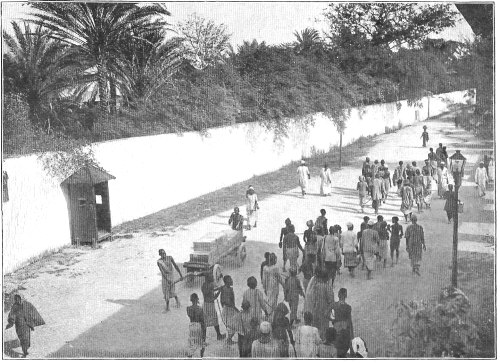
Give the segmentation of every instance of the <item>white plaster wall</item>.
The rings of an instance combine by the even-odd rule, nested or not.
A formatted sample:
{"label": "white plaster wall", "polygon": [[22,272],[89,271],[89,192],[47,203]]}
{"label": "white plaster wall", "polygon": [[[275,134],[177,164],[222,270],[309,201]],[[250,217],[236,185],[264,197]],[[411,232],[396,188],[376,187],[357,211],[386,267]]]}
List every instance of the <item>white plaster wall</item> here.
{"label": "white plaster wall", "polygon": [[[101,166],[117,178],[109,182],[112,225],[138,218],[260,174],[275,170],[304,156],[310,156],[312,147],[317,151],[328,151],[331,147],[339,144],[339,136],[333,123],[321,114],[316,114],[314,126],[307,128],[292,120],[288,137],[278,141],[274,140],[273,134],[257,123],[241,124],[209,130],[208,137],[195,132],[159,135],[116,140],[95,144],[94,153]],[[57,248],[70,243],[69,221],[65,198],[59,185],[60,181],[48,178],[35,155],[4,160],[4,170],[8,171],[10,201],[3,204],[3,241],[4,273],[12,271],[30,258],[50,249]],[[343,140],[345,146],[360,137],[383,133],[386,127],[393,127],[399,124],[408,125],[427,118],[428,98],[423,100],[423,108],[408,106],[407,101],[401,101],[401,107],[398,112],[395,102],[368,106],[362,109],[353,109],[347,122]],[[431,117],[447,111],[448,105],[445,100],[453,100],[458,103],[465,103],[464,91],[431,97],[429,107]]]}

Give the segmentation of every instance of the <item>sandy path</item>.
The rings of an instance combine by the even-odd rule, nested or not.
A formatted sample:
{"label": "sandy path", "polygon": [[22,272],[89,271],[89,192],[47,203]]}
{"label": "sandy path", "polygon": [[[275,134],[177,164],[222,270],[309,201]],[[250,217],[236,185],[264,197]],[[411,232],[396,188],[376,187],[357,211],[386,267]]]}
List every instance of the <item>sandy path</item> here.
{"label": "sandy path", "polygon": [[[188,260],[192,241],[209,231],[226,229],[230,211],[221,214],[204,219],[164,236],[154,237],[147,231],[135,234],[133,239],[120,239],[103,245],[102,249],[94,251],[81,251],[76,263],[63,271],[64,266],[53,266],[48,268],[49,273],[42,273],[25,283],[24,296],[37,307],[47,322],[45,326],[37,328],[32,338],[31,358],[54,357],[174,357],[185,356],[188,320],[185,311],[189,295],[195,291],[200,295],[200,282],[189,287],[182,283],[177,285],[183,308],[162,315],[163,306],[160,277],[156,264],[158,248],[163,248],[179,262]],[[387,307],[401,299],[420,299],[432,297],[449,282],[449,263],[451,259],[451,225],[446,224],[442,201],[434,199],[432,208],[418,217],[426,232],[428,251],[424,255],[422,278],[412,276],[407,256],[403,247],[399,264],[393,268],[379,269],[374,273],[374,280],[366,281],[363,271],[356,271],[356,278],[350,278],[345,269],[336,282],[336,288],[347,287],[349,294],[348,301],[352,305],[355,333],[367,341],[372,356],[384,356],[388,347],[386,343],[393,314]],[[309,189],[311,193],[302,199],[299,188],[262,200],[260,206],[258,228],[246,232],[248,257],[244,267],[238,268],[231,258],[223,262],[224,271],[233,275],[237,305],[241,303],[241,296],[246,287],[246,278],[251,275],[257,276],[264,251],[274,251],[280,256],[277,245],[280,228],[285,218],[290,217],[299,232],[303,232],[307,219],[315,219],[321,208],[326,208],[329,224],[339,224],[344,228],[349,220],[358,228],[363,216],[359,211],[357,195],[354,190],[360,168],[345,168],[333,175],[335,187],[331,197],[319,197],[319,171],[314,169]],[[420,134],[422,125],[405,128],[395,133],[378,136],[376,145],[367,153],[374,159],[385,159],[391,172],[400,160],[416,160],[420,167],[429,150],[421,147]],[[448,146],[450,156],[456,149],[450,145],[472,138],[466,132],[454,130],[451,123],[439,119],[426,122],[433,148],[441,141]],[[214,340],[216,334],[210,329],[206,356],[219,357],[237,356],[237,346],[229,347]],[[388,219],[394,215],[399,215],[399,200],[393,193],[379,212]],[[464,155],[473,163],[479,158],[479,149],[466,149],[461,147]],[[482,202],[475,201],[461,217],[464,221],[472,216]],[[471,186],[460,189],[462,199],[472,198],[476,191]],[[5,341],[15,339],[15,332],[11,329],[5,333]]]}

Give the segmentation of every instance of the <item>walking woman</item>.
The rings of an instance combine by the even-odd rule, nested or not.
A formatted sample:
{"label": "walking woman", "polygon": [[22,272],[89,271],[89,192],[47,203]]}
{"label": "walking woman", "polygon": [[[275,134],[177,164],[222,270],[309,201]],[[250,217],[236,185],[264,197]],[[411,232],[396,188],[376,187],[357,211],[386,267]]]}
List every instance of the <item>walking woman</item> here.
{"label": "walking woman", "polygon": [[347,226],[348,230],[342,235],[342,252],[344,256],[344,264],[346,268],[348,268],[351,277],[354,277],[354,269],[358,264],[358,260],[357,256],[358,246],[357,235],[353,231],[353,227],[354,229],[353,223],[349,222],[348,221]]}
{"label": "walking woman", "polygon": [[413,182],[415,194],[415,199],[418,209],[418,213],[421,213],[423,207],[424,189],[424,177],[420,174],[420,170],[416,168],[415,172],[416,174],[414,178],[413,177]]}
{"label": "walking woman", "polygon": [[323,196],[330,196],[331,194],[332,183],[331,180],[331,172],[327,164],[325,164],[323,168],[320,171],[321,184],[320,185],[320,195]]}
{"label": "walking woman", "polygon": [[259,325],[263,318],[263,313],[267,315],[267,302],[265,301],[265,297],[262,291],[257,288],[257,282],[256,277],[252,276],[247,279],[247,284],[248,288],[243,294],[243,301],[248,301],[250,305],[249,310],[251,317],[257,319]]}
{"label": "walking woman", "polygon": [[253,187],[249,185],[249,187],[246,194],[247,202],[246,208],[247,212],[248,222],[248,227],[251,228],[253,224],[253,228],[257,227],[257,212],[259,208],[257,195]]}
{"label": "walking woman", "polygon": [[310,282],[307,290],[304,305],[304,320],[306,312],[310,312],[313,317],[312,322],[312,326],[318,328],[322,340],[325,336],[325,332],[329,325],[328,317],[333,306],[334,300],[334,292],[332,284],[329,283],[327,272],[321,269],[317,269],[315,276]]}
{"label": "walking woman", "polygon": [[270,257],[270,265],[264,267],[263,281],[263,285],[264,291],[267,297],[267,309],[271,316],[272,317],[273,312],[277,306],[279,293],[279,287],[280,283],[284,288],[284,283],[281,276],[277,262],[277,257],[273,252]]}
{"label": "walking woman", "polygon": [[447,188],[450,183],[449,182],[448,170],[445,165],[444,161],[442,161],[437,171],[438,181],[438,194],[441,199],[444,198],[444,193],[446,192]]}
{"label": "walking woman", "polygon": [[312,220],[308,220],[306,224],[308,229],[304,231],[303,238],[305,245],[304,249],[305,253],[305,259],[309,259],[314,266],[316,265],[316,260],[318,249],[318,245],[317,240],[318,240],[316,232],[313,230],[314,224]]}
{"label": "walking woman", "polygon": [[341,288],[338,293],[339,301],[333,304],[334,317],[333,322],[333,326],[336,331],[337,339],[337,358],[347,358],[347,353],[350,347],[350,342],[354,337],[353,330],[353,326],[351,314],[352,309],[350,305],[346,303],[347,293],[347,289]]}
{"label": "walking woman", "polygon": [[200,357],[203,358],[204,353],[205,349],[206,329],[204,318],[203,309],[198,305],[199,299],[197,294],[193,293],[190,297],[191,304],[193,305],[186,308],[188,316],[190,320],[189,329],[189,340],[188,338],[189,350],[188,356],[190,359],[199,348],[200,350]]}
{"label": "walking woman", "polygon": [[[33,306],[26,301],[22,302],[21,296],[16,294],[14,297],[14,303],[8,316],[8,324],[5,329],[8,329],[15,325],[15,329],[21,346],[24,359],[28,354],[28,349],[30,348],[31,336],[31,331],[34,331],[34,327],[37,325],[43,325],[44,321]],[[38,324],[34,320],[32,314],[29,313],[28,309],[35,311],[34,315],[40,320]]]}
{"label": "walking woman", "polygon": [[410,181],[407,179],[403,181],[403,186],[401,190],[401,194],[400,194],[402,199],[401,208],[402,213],[403,213],[405,218],[405,222],[408,223],[408,216],[412,217],[410,216],[412,215],[413,199],[413,191],[410,185]]}
{"label": "walking woman", "polygon": [[235,305],[235,301],[234,292],[232,287],[233,283],[231,276],[225,275],[223,279],[224,285],[220,289],[220,301],[223,308],[222,311],[222,319],[226,327],[227,333],[227,344],[234,344],[232,338],[236,332],[242,331],[241,320],[239,315],[239,311]]}

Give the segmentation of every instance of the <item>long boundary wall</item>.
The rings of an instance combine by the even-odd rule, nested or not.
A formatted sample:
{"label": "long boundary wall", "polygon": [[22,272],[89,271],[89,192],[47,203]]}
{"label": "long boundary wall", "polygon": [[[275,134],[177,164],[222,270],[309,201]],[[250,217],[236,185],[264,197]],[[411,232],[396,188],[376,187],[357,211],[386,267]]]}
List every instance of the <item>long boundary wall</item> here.
{"label": "long boundary wall", "polygon": [[[291,120],[289,136],[274,141],[274,134],[257,123],[239,124],[210,130],[207,137],[195,132],[181,134],[167,134],[116,140],[95,144],[93,148],[96,157],[101,166],[117,178],[109,182],[112,226],[152,213],[257,175],[275,170],[304,156],[309,157],[313,149],[318,152],[327,151],[332,147],[339,144],[339,136],[334,125],[324,115],[318,114],[314,116],[314,126],[304,127],[299,122]],[[3,204],[3,259],[4,273],[12,272],[30,258],[48,250],[70,244],[68,209],[60,185],[61,180],[48,177],[36,155],[4,159],[3,170],[8,171],[9,201]],[[409,106],[407,102],[378,104],[351,110],[343,138],[343,144],[347,145],[362,136],[384,133],[386,127],[412,124],[448,111],[451,104],[464,104],[471,101],[466,95],[467,91],[459,91],[422,99],[420,107]]]}

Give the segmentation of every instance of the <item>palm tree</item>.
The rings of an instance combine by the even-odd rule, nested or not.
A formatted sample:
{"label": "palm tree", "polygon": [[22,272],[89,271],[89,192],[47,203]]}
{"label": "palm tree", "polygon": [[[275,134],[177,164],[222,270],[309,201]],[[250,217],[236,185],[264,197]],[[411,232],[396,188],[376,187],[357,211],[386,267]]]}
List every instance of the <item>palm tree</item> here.
{"label": "palm tree", "polygon": [[162,29],[168,25],[165,19],[171,13],[161,4],[153,4],[140,7],[133,3],[98,3],[48,2],[35,2],[31,5],[42,12],[37,13],[35,23],[44,26],[52,32],[50,36],[70,45],[73,58],[88,69],[93,69],[97,77],[99,97],[99,121],[101,122],[107,117],[109,98],[109,78],[116,84],[120,83],[125,84],[129,82],[126,77],[125,66],[121,56],[122,52],[120,48],[126,38],[134,34],[134,37],[140,38],[146,33]]}
{"label": "palm tree", "polygon": [[50,31],[38,25],[33,31],[27,22],[20,24],[12,21],[13,35],[3,31],[3,38],[8,50],[3,54],[3,68],[5,92],[20,94],[26,99],[29,107],[29,117],[32,123],[39,122],[43,111],[50,106],[51,101],[59,97],[61,92],[68,86],[68,80],[71,74],[66,57],[67,46],[49,37]]}
{"label": "palm tree", "polygon": [[176,73],[182,62],[182,58],[180,48],[181,38],[175,38],[166,40],[167,30],[159,30],[142,35],[144,38],[140,38],[134,34],[122,44],[122,56],[125,62],[125,72],[130,83],[125,87],[119,89],[127,102],[133,102],[139,100],[147,100],[156,91],[167,82]]}
{"label": "palm tree", "polygon": [[321,39],[318,31],[312,28],[306,28],[299,33],[297,30],[294,34],[297,40],[294,44],[295,44],[295,51],[300,54],[308,53],[320,44],[321,44]]}

